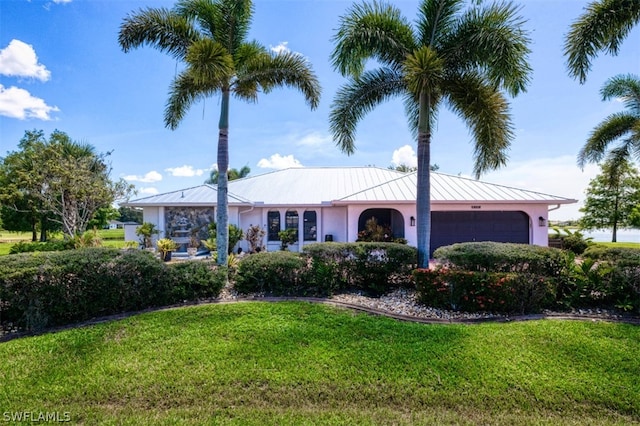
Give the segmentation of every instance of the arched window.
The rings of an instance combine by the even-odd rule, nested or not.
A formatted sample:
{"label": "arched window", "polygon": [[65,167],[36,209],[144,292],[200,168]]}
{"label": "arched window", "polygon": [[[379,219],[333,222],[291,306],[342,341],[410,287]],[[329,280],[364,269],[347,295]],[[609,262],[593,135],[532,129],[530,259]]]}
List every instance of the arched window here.
{"label": "arched window", "polygon": [[295,230],[296,240],[298,237],[298,233],[299,217],[297,211],[287,211],[285,217],[285,228],[287,229],[291,229]]}
{"label": "arched window", "polygon": [[280,239],[278,235],[280,231],[280,211],[269,211],[267,219],[268,225],[268,241],[279,241]]}
{"label": "arched window", "polygon": [[317,216],[315,211],[305,211],[303,216],[304,226],[304,241],[317,241]]}

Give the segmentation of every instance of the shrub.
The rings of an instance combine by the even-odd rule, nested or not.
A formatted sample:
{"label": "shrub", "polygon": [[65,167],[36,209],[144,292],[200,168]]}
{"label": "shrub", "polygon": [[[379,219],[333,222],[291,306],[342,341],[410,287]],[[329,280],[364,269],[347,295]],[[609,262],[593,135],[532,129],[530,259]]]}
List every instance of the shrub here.
{"label": "shrub", "polygon": [[486,242],[473,242],[469,243],[460,243],[438,248],[434,253],[434,257],[451,269],[484,272],[521,272],[553,278],[561,277],[567,273],[566,255],[563,251],[553,248],[522,244]]}
{"label": "shrub", "polygon": [[524,273],[485,272],[453,270],[441,268],[433,270],[425,269],[418,269],[414,271],[414,278],[416,283],[417,297],[420,303],[433,307],[471,312],[484,311],[507,313],[528,313],[537,312],[544,308],[552,305],[555,299],[555,293],[552,281],[540,276]]}
{"label": "shrub", "polygon": [[173,285],[173,293],[177,300],[191,300],[203,298],[213,298],[218,296],[226,283],[227,277],[225,268],[221,267],[217,267],[214,263],[205,261],[196,260],[194,261],[186,261],[168,265]]}
{"label": "shrub", "polygon": [[74,240],[51,240],[46,242],[18,242],[11,247],[9,254],[29,253],[34,252],[57,251],[70,250],[76,247]]}
{"label": "shrub", "polygon": [[218,273],[207,275],[210,271],[206,265],[177,266],[170,269],[147,251],[137,250],[122,250],[106,248],[89,248],[72,251],[15,255],[0,258],[0,299],[2,303],[2,321],[12,323],[21,329],[34,330],[86,320],[95,317],[176,303],[188,298],[217,296],[224,282]]}
{"label": "shrub", "polygon": [[268,252],[253,254],[242,259],[238,266],[238,272],[236,277],[235,288],[239,293],[246,293],[263,292],[274,296],[295,295],[308,295],[308,291],[305,285],[307,263],[305,258],[296,253],[284,251]]}
{"label": "shrub", "polygon": [[310,244],[303,247],[303,253],[310,257],[314,267],[322,272],[326,279],[331,280],[331,288],[342,289],[359,289],[373,295],[383,294],[396,287],[409,285],[412,283],[411,274],[417,263],[417,250],[406,245],[395,243],[375,242],[361,243],[341,243],[330,242]]}

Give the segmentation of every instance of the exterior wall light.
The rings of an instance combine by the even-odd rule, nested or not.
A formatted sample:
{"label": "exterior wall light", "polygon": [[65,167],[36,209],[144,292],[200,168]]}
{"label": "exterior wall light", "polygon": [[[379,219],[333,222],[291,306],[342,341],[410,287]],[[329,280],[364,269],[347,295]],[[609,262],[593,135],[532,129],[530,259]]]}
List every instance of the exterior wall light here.
{"label": "exterior wall light", "polygon": [[540,216],[539,219],[539,226],[542,227],[546,226],[546,221],[544,217]]}
{"label": "exterior wall light", "polygon": [[416,225],[416,220],[414,216],[411,216],[410,219],[410,226],[412,226],[412,227]]}

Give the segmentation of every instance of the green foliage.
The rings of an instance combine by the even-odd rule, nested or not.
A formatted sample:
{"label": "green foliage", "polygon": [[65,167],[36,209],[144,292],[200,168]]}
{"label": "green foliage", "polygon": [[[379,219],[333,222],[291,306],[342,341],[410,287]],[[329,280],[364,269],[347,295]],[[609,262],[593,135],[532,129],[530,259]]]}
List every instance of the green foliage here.
{"label": "green foliage", "polygon": [[417,261],[417,250],[404,244],[379,242],[363,243],[345,243],[329,242],[311,244],[303,246],[303,253],[310,257],[313,265],[321,271],[330,288],[349,289],[358,289],[373,295],[381,295],[396,287],[409,285],[411,281],[411,271],[415,268]]}
{"label": "green foliage", "polygon": [[227,276],[227,272],[224,267],[219,267],[209,262],[198,260],[192,261],[185,261],[169,264],[170,279],[173,284],[173,292],[172,297],[176,300],[192,300],[206,298],[217,298],[226,283]]}
{"label": "green foliage", "polygon": [[122,250],[103,248],[89,248],[62,252],[14,255],[0,258],[0,298],[3,304],[2,321],[26,330],[35,330],[82,321],[98,316],[137,310],[180,302],[185,299],[217,296],[225,281],[226,275],[203,262],[197,265],[173,266],[167,267],[150,253],[142,250]]}
{"label": "green foliage", "polygon": [[169,238],[160,238],[156,243],[159,252],[161,253],[172,252],[178,249],[178,245],[176,242]]}
{"label": "green foliage", "polygon": [[385,226],[379,225],[376,218],[372,217],[365,222],[365,229],[359,232],[358,235],[357,242],[393,242],[394,240],[393,234],[389,226]]}
{"label": "green foliage", "polygon": [[141,209],[122,206],[118,208],[119,215],[118,220],[122,222],[128,222],[143,223],[143,212]]}
{"label": "green foliage", "polygon": [[94,228],[103,229],[108,225],[109,221],[117,219],[120,215],[119,211],[113,207],[109,206],[110,207],[102,207],[98,208],[93,217],[88,223],[87,227],[92,229]]}
{"label": "green foliage", "polygon": [[592,245],[592,238],[585,238],[583,234],[577,230],[572,231],[568,228],[564,227],[561,228],[555,227],[553,229],[556,233],[553,238],[558,238],[562,240],[562,248],[566,249],[578,255],[582,254],[591,243]]}
{"label": "green foliage", "polygon": [[307,264],[306,259],[298,254],[285,251],[269,253],[265,252],[249,255],[240,261],[234,289],[241,293],[263,292],[274,296],[291,295],[310,295],[306,283],[307,276],[306,271]]}
{"label": "green foliage", "polygon": [[9,254],[27,253],[70,250],[75,248],[75,240],[51,240],[46,242],[26,242],[22,241],[15,244],[9,249]]}
{"label": "green foliage", "polygon": [[297,229],[290,228],[278,232],[278,236],[281,243],[280,249],[284,251],[288,249],[289,245],[294,244],[298,239],[298,233]]}
{"label": "green foliage", "polygon": [[60,224],[64,233],[71,238],[77,234],[86,230],[88,224],[100,208],[107,208],[113,201],[128,197],[134,188],[121,179],[115,182],[111,181],[109,176],[111,169],[106,158],[109,154],[98,154],[91,145],[75,142],[66,134],[56,130],[47,139],[42,131],[27,131],[19,144],[20,150],[10,153],[0,161],[0,183],[5,181],[11,184],[0,184],[0,198],[7,206],[20,205],[23,213],[29,215],[31,223],[41,222],[45,218],[50,221]]}
{"label": "green foliage", "polygon": [[543,309],[553,306],[555,299],[555,288],[553,281],[541,276],[527,273],[515,273],[453,270],[444,268],[432,269],[415,269],[414,274],[418,301],[426,305],[441,308],[471,312],[482,311],[524,314],[538,312]]}
{"label": "green foliage", "polygon": [[156,225],[150,222],[144,222],[141,226],[137,227],[135,232],[137,236],[141,236],[141,242],[145,248],[152,248],[153,246],[152,239],[154,235],[159,235],[160,231],[156,227]]}
{"label": "green foliage", "polygon": [[[228,224],[228,237],[229,241],[228,248],[228,253],[231,254],[234,248],[240,241],[244,239],[244,233],[240,228],[233,224]],[[209,224],[209,230],[210,238],[205,242],[205,246],[209,249],[213,251],[217,250],[217,241],[216,237],[217,231],[217,224],[213,222]]]}
{"label": "green foliage", "polygon": [[[640,173],[627,161],[617,164],[611,161],[606,161],[601,168],[601,173],[591,180],[587,189],[585,203],[580,210],[583,214],[580,220],[580,227],[584,229],[616,229],[626,227],[632,227],[634,223],[634,211],[640,204]],[[615,232],[612,236],[612,241],[616,240]]]}
{"label": "green foliage", "polygon": [[447,267],[452,269],[483,272],[516,272],[533,274],[552,278],[562,276],[566,270],[566,262],[565,255],[561,250],[545,247],[523,244],[486,242],[472,242],[468,243],[460,243],[438,248],[434,253],[434,258],[440,261]]}
{"label": "green foliage", "polygon": [[75,248],[100,247],[102,244],[102,238],[95,229],[91,231],[87,231],[81,235],[77,235],[72,239],[74,247]]}

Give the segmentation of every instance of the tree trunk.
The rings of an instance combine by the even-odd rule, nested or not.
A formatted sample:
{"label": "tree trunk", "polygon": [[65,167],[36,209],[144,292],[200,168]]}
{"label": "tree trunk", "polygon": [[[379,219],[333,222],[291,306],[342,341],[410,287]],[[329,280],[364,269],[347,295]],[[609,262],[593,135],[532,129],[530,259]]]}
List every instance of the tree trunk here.
{"label": "tree trunk", "polygon": [[420,96],[420,105],[419,116],[417,157],[418,161],[417,174],[417,196],[416,200],[417,234],[418,264],[418,268],[428,268],[429,264],[431,229],[430,193],[430,138],[431,138],[429,117],[430,105],[430,97],[428,93],[423,91]]}
{"label": "tree trunk", "polygon": [[[613,226],[612,241],[613,243],[617,242],[617,227],[619,216],[619,198],[616,194],[614,204],[614,215]],[[619,193],[620,189],[618,187],[617,192]]]}
{"label": "tree trunk", "polygon": [[47,225],[48,223],[46,215],[42,215],[41,218],[40,222],[41,226],[40,237],[40,242],[46,242],[47,240]]}
{"label": "tree trunk", "polygon": [[217,153],[218,179],[217,186],[217,204],[216,219],[217,227],[216,232],[217,254],[217,264],[227,266],[228,252],[228,179],[227,175],[229,160],[228,139],[228,126],[230,93],[228,87],[222,91],[221,111],[219,125],[219,135]]}

